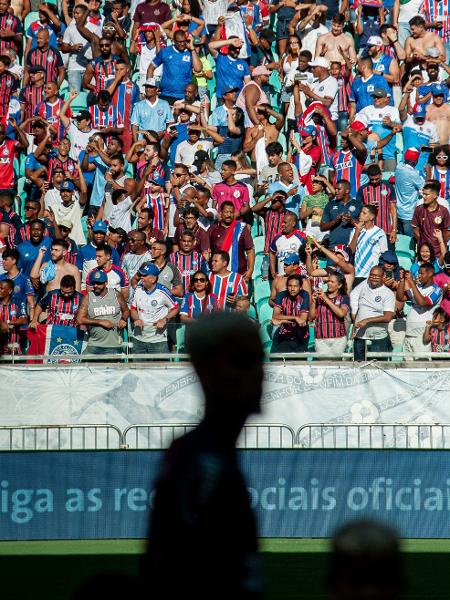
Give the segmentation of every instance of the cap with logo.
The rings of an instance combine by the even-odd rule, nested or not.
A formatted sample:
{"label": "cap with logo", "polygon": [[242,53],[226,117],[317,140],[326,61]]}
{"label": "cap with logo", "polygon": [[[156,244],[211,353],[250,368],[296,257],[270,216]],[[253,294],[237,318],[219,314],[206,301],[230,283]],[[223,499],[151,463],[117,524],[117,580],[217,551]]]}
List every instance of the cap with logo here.
{"label": "cap with logo", "polygon": [[366,46],[381,46],[383,45],[383,41],[380,36],[374,35],[373,35],[369,37],[366,43]]}
{"label": "cap with logo", "polygon": [[149,78],[145,80],[144,86],[159,88],[159,83],[156,78]]}
{"label": "cap with logo", "polygon": [[108,278],[106,273],[104,271],[100,270],[96,270],[93,274],[91,278],[92,283],[103,283],[107,282]]}
{"label": "cap with logo", "polygon": [[433,96],[438,96],[440,95],[445,96],[446,90],[449,88],[446,88],[443,84],[437,83],[431,86],[431,92]]}
{"label": "cap with logo", "polygon": [[142,276],[150,276],[158,277],[160,271],[156,265],[152,263],[148,263],[143,265],[139,268],[138,273]]}
{"label": "cap with logo", "polygon": [[159,175],[155,174],[150,178],[149,182],[162,187],[165,185],[165,182],[164,178]]}
{"label": "cap with logo", "polygon": [[354,120],[350,127],[351,131],[360,132],[366,130],[371,131],[371,128],[363,122],[358,120]]}
{"label": "cap with logo", "polygon": [[96,221],[93,225],[92,229],[94,233],[95,232],[101,232],[106,234],[107,232],[108,226],[106,222],[104,221]]}
{"label": "cap with logo", "polygon": [[413,108],[413,116],[417,118],[425,118],[426,116],[426,106],[423,104],[416,103]]}
{"label": "cap with logo", "polygon": [[61,184],[60,190],[63,191],[74,191],[75,187],[72,181],[68,179],[65,179]]}
{"label": "cap with logo", "polygon": [[318,132],[317,133],[317,128],[313,125],[308,125],[304,127],[301,127],[299,130],[300,135],[303,137],[316,136]]}
{"label": "cap with logo", "polygon": [[300,263],[300,259],[299,255],[294,253],[291,253],[287,255],[284,260],[284,265],[291,265],[298,264]]}

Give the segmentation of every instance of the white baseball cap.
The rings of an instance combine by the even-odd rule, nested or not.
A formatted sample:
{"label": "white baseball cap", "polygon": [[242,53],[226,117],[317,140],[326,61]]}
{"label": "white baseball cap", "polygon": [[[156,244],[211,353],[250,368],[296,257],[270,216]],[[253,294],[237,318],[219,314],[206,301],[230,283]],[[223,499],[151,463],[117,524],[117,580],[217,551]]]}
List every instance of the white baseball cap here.
{"label": "white baseball cap", "polygon": [[383,45],[383,41],[381,37],[379,36],[374,35],[369,37],[366,44],[368,46],[381,46]]}
{"label": "white baseball cap", "polygon": [[328,60],[324,57],[318,57],[313,60],[314,61],[308,62],[309,66],[314,67],[314,66],[318,67],[322,67],[326,69],[330,69],[330,64]]}
{"label": "white baseball cap", "polygon": [[153,78],[150,78],[145,81],[144,86],[149,86],[158,88],[160,87],[158,82],[157,79]]}

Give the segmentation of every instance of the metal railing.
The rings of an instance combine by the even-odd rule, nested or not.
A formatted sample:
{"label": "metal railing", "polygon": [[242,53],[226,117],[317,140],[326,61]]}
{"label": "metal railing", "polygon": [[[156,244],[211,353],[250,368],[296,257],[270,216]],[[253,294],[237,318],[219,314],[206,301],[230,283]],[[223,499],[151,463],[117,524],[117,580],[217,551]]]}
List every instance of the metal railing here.
{"label": "metal railing", "polygon": [[0,450],[41,450],[104,449],[120,449],[122,442],[122,431],[114,425],[96,424],[81,425],[44,425],[0,426]]}
{"label": "metal railing", "polygon": [[[146,424],[132,425],[126,428],[123,433],[122,444],[123,448],[138,449],[165,449],[171,444],[173,440],[196,427],[197,423],[166,424]],[[245,424],[236,446],[242,448],[294,448],[295,440],[295,431],[290,427],[283,424]]]}
{"label": "metal railing", "polygon": [[364,449],[401,449],[416,448],[439,449],[450,448],[450,424],[425,424],[419,423],[415,424],[395,423],[312,423],[301,426],[296,435],[296,446],[302,448],[343,449],[353,448]]}

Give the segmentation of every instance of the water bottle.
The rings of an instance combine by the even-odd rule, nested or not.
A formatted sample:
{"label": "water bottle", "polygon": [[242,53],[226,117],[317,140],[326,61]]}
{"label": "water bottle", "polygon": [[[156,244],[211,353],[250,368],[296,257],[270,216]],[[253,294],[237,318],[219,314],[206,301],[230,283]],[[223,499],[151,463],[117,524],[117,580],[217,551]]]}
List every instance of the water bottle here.
{"label": "water bottle", "polygon": [[264,255],[264,257],[261,266],[261,273],[263,281],[268,279],[269,271],[269,259],[268,255]]}

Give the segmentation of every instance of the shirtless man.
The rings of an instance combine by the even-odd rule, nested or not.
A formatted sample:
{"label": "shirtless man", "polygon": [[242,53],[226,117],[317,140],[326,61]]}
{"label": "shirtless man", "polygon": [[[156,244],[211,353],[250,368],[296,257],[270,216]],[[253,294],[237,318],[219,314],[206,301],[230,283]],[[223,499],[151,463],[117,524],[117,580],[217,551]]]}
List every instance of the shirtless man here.
{"label": "shirtless man", "polygon": [[433,102],[427,106],[426,115],[426,120],[427,120],[435,124],[439,136],[440,144],[445,145],[449,144],[450,134],[450,105],[445,103],[444,102],[444,90],[445,92],[444,84],[435,84],[432,88],[431,92],[433,98]]}
{"label": "shirtless man", "polygon": [[352,64],[356,64],[357,57],[353,38],[344,33],[345,17],[341,14],[336,14],[332,19],[330,32],[319,36],[316,43],[315,58],[323,56],[330,62],[337,61],[344,65],[346,56],[348,56]]}
{"label": "shirtless man", "polygon": [[[74,265],[66,261],[68,250],[68,241],[60,239],[56,239],[52,242],[51,251],[51,262],[42,263],[47,248],[41,248],[36,259],[30,274],[30,277],[34,287],[38,288],[40,283],[45,284],[45,292],[47,293],[55,289],[59,289],[62,277],[66,275],[71,275],[74,277],[76,290],[80,292],[81,282],[81,277],[79,269]],[[55,268],[54,276],[52,277],[52,262]]]}
{"label": "shirtless man", "polygon": [[425,20],[420,16],[414,16],[409,22],[411,29],[411,35],[406,40],[405,45],[406,63],[419,64],[424,63],[429,55],[428,50],[435,47],[439,52],[439,56],[440,60],[445,61],[446,57],[446,52],[442,40],[437,34],[427,31]]}
{"label": "shirtless man", "polygon": [[271,72],[264,66],[257,66],[252,73],[252,79],[244,85],[236,101],[236,106],[240,108],[244,111],[245,118],[244,127],[253,127],[259,125],[259,119],[256,107],[263,104],[267,105],[269,100],[262,87],[268,85]]}
{"label": "shirtless man", "polygon": [[[244,152],[251,152],[251,157],[254,162],[255,160],[255,147],[258,140],[264,137],[266,146],[269,144],[277,141],[284,123],[284,119],[283,115],[277,112],[270,107],[270,105],[263,104],[256,107],[256,111],[258,115],[259,123],[256,127],[245,128],[245,137],[243,147]],[[273,125],[268,118],[271,116],[275,118],[275,122]]]}
{"label": "shirtless man", "polygon": [[11,7],[13,14],[23,22],[25,18],[31,11],[31,7],[30,0],[11,0]]}

